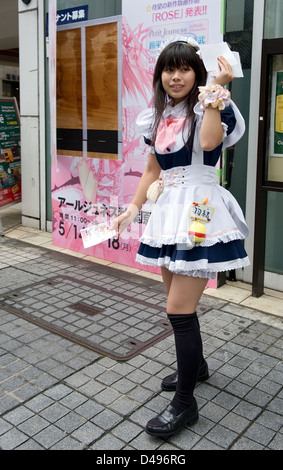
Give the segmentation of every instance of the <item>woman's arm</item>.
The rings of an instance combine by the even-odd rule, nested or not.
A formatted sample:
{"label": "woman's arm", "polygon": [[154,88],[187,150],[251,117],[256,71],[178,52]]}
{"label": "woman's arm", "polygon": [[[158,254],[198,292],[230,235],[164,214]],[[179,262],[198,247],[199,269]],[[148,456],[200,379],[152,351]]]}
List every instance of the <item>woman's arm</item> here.
{"label": "woman's arm", "polygon": [[121,234],[134,219],[137,215],[142,207],[142,205],[146,202],[147,198],[146,194],[149,186],[160,176],[161,168],[154,154],[149,154],[148,158],[148,162],[139,182],[136,192],[126,212],[116,218],[113,222],[113,227],[116,231],[118,235]]}
{"label": "woman's arm", "polygon": [[[222,143],[223,139],[223,130],[221,122],[221,114],[218,108],[213,108],[209,105],[205,110],[200,132],[200,145],[203,150],[210,151],[214,149]],[[230,65],[225,58],[219,56],[218,60],[220,71],[218,75],[210,82],[213,84],[218,84],[222,86],[226,85],[233,80],[234,76]]]}

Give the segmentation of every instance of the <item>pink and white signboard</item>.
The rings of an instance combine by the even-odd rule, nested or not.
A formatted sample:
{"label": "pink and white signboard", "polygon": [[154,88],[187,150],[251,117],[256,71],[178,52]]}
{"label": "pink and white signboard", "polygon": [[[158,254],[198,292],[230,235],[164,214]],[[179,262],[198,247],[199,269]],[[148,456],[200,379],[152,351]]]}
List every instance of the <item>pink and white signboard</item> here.
{"label": "pink and white signboard", "polygon": [[186,0],[155,2],[144,0],[123,0],[122,7],[122,151],[118,160],[68,156],[57,154],[57,160],[52,163],[53,241],[55,245],[128,266],[159,273],[159,269],[142,266],[134,261],[139,245],[139,238],[150,214],[150,205],[145,204],[137,218],[119,238],[113,238],[91,247],[84,248],[80,230],[92,223],[111,222],[111,218],[125,211],[134,194],[146,164],[148,149],[136,127],[136,118],[141,111],[151,105],[152,95],[152,76],[159,46],[172,37],[182,35],[191,36],[200,44],[223,41],[220,32],[221,0]]}

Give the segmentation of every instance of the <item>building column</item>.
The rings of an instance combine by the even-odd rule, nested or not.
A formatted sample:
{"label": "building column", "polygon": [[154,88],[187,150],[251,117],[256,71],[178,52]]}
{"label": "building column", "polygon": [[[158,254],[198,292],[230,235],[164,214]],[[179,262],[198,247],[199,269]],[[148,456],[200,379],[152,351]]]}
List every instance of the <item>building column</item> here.
{"label": "building column", "polygon": [[44,1],[32,0],[27,6],[22,0],[18,0],[19,26],[19,49],[20,81],[20,107],[21,129],[21,154],[22,176],[22,225],[45,230],[45,228],[45,158],[44,100],[45,102],[44,81]]}
{"label": "building column", "polygon": [[250,106],[249,134],[248,147],[247,182],[246,207],[246,218],[249,229],[249,236],[245,243],[245,247],[250,259],[251,265],[244,269],[243,280],[252,283],[254,242],[255,208],[256,186],[257,164],[257,156],[258,148],[257,144],[258,138],[259,111],[260,95],[260,75],[261,65],[262,45],[264,21],[264,14],[265,0],[256,0],[254,3],[253,28],[252,56],[251,79]]}

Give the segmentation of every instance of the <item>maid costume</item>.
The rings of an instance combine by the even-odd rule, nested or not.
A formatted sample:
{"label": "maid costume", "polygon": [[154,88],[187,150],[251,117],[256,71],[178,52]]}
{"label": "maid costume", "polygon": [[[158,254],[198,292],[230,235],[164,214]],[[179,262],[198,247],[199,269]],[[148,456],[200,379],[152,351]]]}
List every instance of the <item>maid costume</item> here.
{"label": "maid costume", "polygon": [[[144,265],[165,267],[174,273],[210,279],[215,278],[217,272],[246,267],[250,262],[241,241],[248,236],[248,229],[241,208],[231,193],[219,185],[215,167],[219,159],[222,149],[233,146],[242,136],[245,129],[244,119],[231,99],[230,105],[221,112],[221,120],[224,134],[223,143],[211,151],[203,151],[200,146],[200,131],[203,113],[199,103],[194,107],[195,119],[192,126],[187,121],[184,101],[174,106],[172,102],[168,103],[158,130],[154,151],[162,170],[161,175],[164,190],[151,208],[151,215],[140,241],[140,246],[135,260]],[[154,116],[154,109],[147,109],[138,116],[137,125],[147,144],[151,145]],[[199,222],[202,232],[205,232],[205,238],[201,233],[197,239],[190,233],[193,221]]]}

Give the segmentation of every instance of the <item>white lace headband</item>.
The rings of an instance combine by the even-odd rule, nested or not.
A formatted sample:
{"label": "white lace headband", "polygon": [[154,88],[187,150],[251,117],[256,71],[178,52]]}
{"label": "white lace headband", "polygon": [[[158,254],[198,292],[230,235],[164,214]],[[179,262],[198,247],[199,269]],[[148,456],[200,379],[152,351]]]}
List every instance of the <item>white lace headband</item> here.
{"label": "white lace headband", "polygon": [[170,44],[175,43],[179,43],[186,44],[194,49],[195,49],[196,53],[201,57],[200,48],[196,40],[191,37],[178,36],[174,36],[176,37],[173,37],[161,44],[159,48],[159,54]]}

